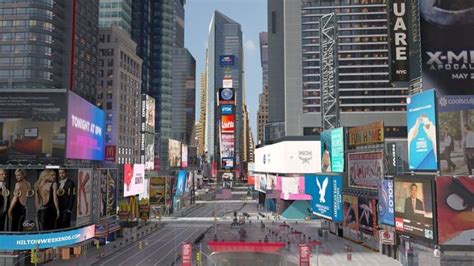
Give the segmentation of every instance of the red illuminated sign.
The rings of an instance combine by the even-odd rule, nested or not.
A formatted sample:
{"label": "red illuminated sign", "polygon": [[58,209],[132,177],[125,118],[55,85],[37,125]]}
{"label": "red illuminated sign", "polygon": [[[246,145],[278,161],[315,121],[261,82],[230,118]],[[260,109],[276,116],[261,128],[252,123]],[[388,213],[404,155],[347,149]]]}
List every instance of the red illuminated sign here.
{"label": "red illuminated sign", "polygon": [[235,120],[235,115],[231,114],[233,115],[222,115],[221,118],[221,127],[222,133],[234,133],[235,127],[234,128]]}

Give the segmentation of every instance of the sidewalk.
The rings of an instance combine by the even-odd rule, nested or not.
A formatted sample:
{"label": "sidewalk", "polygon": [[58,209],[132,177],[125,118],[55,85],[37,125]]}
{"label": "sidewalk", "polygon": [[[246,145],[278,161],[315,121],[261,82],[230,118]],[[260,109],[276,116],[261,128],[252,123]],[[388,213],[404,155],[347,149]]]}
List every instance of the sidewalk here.
{"label": "sidewalk", "polygon": [[150,223],[140,228],[124,233],[124,236],[120,238],[103,246],[99,246],[97,250],[95,246],[89,249],[83,251],[82,255],[78,257],[72,257],[68,260],[64,260],[58,259],[44,264],[46,265],[92,265],[100,260],[98,254],[100,254],[105,258],[113,253],[118,252],[122,249],[134,243],[138,244],[138,241],[142,236],[147,235],[160,229],[161,225],[157,223]]}

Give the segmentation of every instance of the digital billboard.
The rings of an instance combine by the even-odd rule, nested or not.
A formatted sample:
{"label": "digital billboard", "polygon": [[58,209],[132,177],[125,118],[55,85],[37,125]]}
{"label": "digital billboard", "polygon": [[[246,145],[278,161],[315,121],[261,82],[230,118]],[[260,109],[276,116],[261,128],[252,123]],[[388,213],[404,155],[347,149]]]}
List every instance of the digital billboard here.
{"label": "digital billboard", "polygon": [[360,231],[368,235],[376,236],[378,233],[377,210],[377,204],[376,199],[373,199],[365,197],[359,197],[358,200],[359,227],[359,231]]}
{"label": "digital billboard", "polygon": [[197,152],[197,147],[188,147],[188,166],[195,167],[199,165],[199,160]]}
{"label": "digital billboard", "polygon": [[228,105],[229,104],[225,105],[221,105],[221,114],[224,115],[234,114],[234,106],[232,105]]}
{"label": "digital billboard", "polygon": [[460,95],[456,96],[452,96],[439,96],[438,109],[439,142],[440,146],[439,150],[440,156],[440,170],[443,175],[471,175],[474,168],[474,95]]}
{"label": "digital billboard", "polygon": [[373,145],[378,144],[384,144],[384,121],[380,121],[372,123],[361,126],[349,128],[348,133],[348,140],[349,148],[355,148],[361,146]]}
{"label": "digital billboard", "polygon": [[104,134],[105,113],[101,109],[90,103],[71,91],[68,94],[68,113],[67,134],[66,157],[70,159],[97,160],[104,160],[105,151],[104,150]]}
{"label": "digital billboard", "polygon": [[474,214],[473,210],[474,206],[474,178],[465,176],[456,177],[448,176],[436,177],[437,218],[438,224],[438,243],[441,245],[472,245],[472,238],[474,235]]}
{"label": "digital billboard", "polygon": [[44,165],[50,164],[61,164],[64,162],[66,139],[67,99],[67,93],[63,90],[46,91],[42,92],[19,92],[16,90],[0,90],[0,164],[36,164],[40,163]]}
{"label": "digital billboard", "polygon": [[383,156],[383,152],[370,152],[352,153],[348,154],[348,174],[349,186],[354,187],[366,188],[371,189],[377,189],[379,181],[383,178],[384,174],[383,166],[384,164]]}
{"label": "digital billboard", "polygon": [[321,173],[338,172],[344,172],[344,137],[343,128],[337,128],[335,129],[322,131],[320,136],[321,144]]}
{"label": "digital billboard", "polygon": [[221,132],[224,133],[234,133],[235,131],[235,115],[231,114],[232,115],[221,115]]}
{"label": "digital billboard", "polygon": [[378,201],[378,208],[379,220],[380,224],[384,224],[394,226],[394,217],[395,209],[393,180],[384,180],[379,184]]}
{"label": "digital billboard", "polygon": [[144,185],[145,173],[145,169],[143,164],[124,164],[124,197],[132,196],[143,193],[145,188]]}
{"label": "digital billboard", "polygon": [[432,177],[428,177],[424,176],[419,178],[409,176],[407,177],[395,177],[394,185],[395,193],[395,229],[401,234],[405,234],[427,239],[428,240],[435,240],[434,229],[434,225],[433,190]]}
{"label": "digital billboard", "polygon": [[0,234],[1,241],[0,242],[0,250],[29,250],[38,248],[41,249],[65,246],[70,246],[85,241],[94,237],[95,235],[95,225],[91,225],[89,226],[67,231],[55,232],[39,234],[20,234],[22,235],[14,234],[10,235],[6,234]]}
{"label": "digital billboard", "polygon": [[150,199],[150,204],[153,205],[164,206],[165,204],[166,188],[166,177],[151,177],[150,180],[150,196],[149,201]]}
{"label": "digital billboard", "polygon": [[358,203],[358,198],[357,196],[347,195],[343,195],[343,220],[342,222],[343,226],[348,227],[354,230],[359,230],[359,215],[358,210],[359,212]]}
{"label": "digital billboard", "polygon": [[172,167],[180,167],[181,163],[181,142],[173,139],[169,139],[168,146],[168,154],[169,166]]}
{"label": "digital billboard", "polygon": [[148,95],[144,94],[142,94],[142,109],[141,130],[142,132],[146,132],[154,134],[155,132],[155,99],[152,97]]}
{"label": "digital billboard", "polygon": [[468,95],[472,94],[473,88],[473,80],[474,74],[472,44],[474,41],[473,29],[474,25],[474,1],[438,1],[420,0],[420,18],[421,34],[423,89],[427,89],[436,88],[441,95]]}
{"label": "digital billboard", "polygon": [[319,140],[303,141],[295,141],[292,140],[288,141],[283,141],[261,147],[255,149],[255,171],[259,172],[287,174],[294,174],[299,173],[303,174],[308,173],[321,172],[321,144]]}
{"label": "digital billboard", "polygon": [[408,150],[408,161],[410,170],[435,171],[438,169],[437,132],[436,102],[435,99],[436,95],[434,90],[430,90],[411,95],[407,98],[407,108]]}
{"label": "digital billboard", "polygon": [[39,170],[25,169],[7,169],[0,168],[0,208],[0,231],[22,232],[43,231],[62,229],[88,224],[91,222],[91,195],[92,169],[43,169]]}
{"label": "digital billboard", "polygon": [[221,158],[221,168],[224,169],[233,169],[234,167],[234,159],[230,157],[225,157]]}
{"label": "digital billboard", "polygon": [[[118,173],[116,169],[109,169],[106,168],[94,170],[97,172],[96,176],[99,180],[99,213],[99,219],[104,219],[116,215],[117,203],[118,179],[117,181]],[[125,171],[125,164],[124,169]]]}
{"label": "digital billboard", "polygon": [[235,104],[235,97],[234,88],[220,88],[218,94],[219,101],[219,105],[228,104]]}
{"label": "digital billboard", "polygon": [[408,156],[407,139],[385,139],[384,163],[384,169],[386,175],[392,175],[401,174],[409,172],[408,167]]}
{"label": "digital billboard", "polygon": [[233,55],[220,55],[219,58],[219,65],[222,67],[234,66],[235,62],[235,56]]}
{"label": "digital billboard", "polygon": [[176,180],[176,190],[175,195],[183,195],[185,191],[187,175],[187,171],[185,170],[179,170],[178,173]]}
{"label": "digital billboard", "polygon": [[234,156],[234,148],[235,138],[234,134],[221,134],[220,150],[221,156],[222,157],[228,157],[233,158]]}
{"label": "digital billboard", "polygon": [[154,152],[155,148],[155,135],[153,134],[147,133],[143,133],[142,136],[144,138],[144,142],[142,144],[144,145],[142,153],[143,158],[142,162],[145,166],[145,170],[154,170],[155,162],[155,156]]}
{"label": "digital billboard", "polygon": [[305,177],[303,176],[293,176],[291,177],[281,177],[281,199],[288,200],[310,200],[312,196],[305,194]]}
{"label": "digital billboard", "polygon": [[340,176],[314,175],[310,174],[305,176],[305,193],[312,196],[311,206],[313,213],[324,218],[335,221],[342,221],[343,216],[342,201],[342,177]]}
{"label": "digital billboard", "polygon": [[188,145],[186,144],[182,144],[181,149],[182,149],[181,154],[181,168],[185,168],[188,167]]}

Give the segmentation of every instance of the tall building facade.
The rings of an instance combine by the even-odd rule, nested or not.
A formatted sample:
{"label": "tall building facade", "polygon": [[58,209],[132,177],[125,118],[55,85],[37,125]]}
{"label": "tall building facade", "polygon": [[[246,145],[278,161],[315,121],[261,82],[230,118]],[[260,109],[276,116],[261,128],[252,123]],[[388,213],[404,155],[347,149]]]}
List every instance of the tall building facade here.
{"label": "tall building facade", "polygon": [[0,20],[2,31],[0,42],[0,88],[22,88],[33,89],[56,88],[65,88],[73,90],[78,94],[90,102],[95,103],[95,97],[97,53],[98,19],[98,0],[83,0],[62,1],[58,0],[44,1],[13,1],[8,0],[0,2]]}
{"label": "tall building facade", "polygon": [[[386,126],[405,127],[405,103],[409,88],[393,86],[389,80],[389,52],[386,1],[382,0],[367,1],[353,0],[338,0],[329,2],[321,0],[301,1],[277,1],[268,1],[269,37],[269,121],[284,119],[285,135],[310,135],[319,132],[321,125],[321,66],[320,44],[320,19],[324,14],[335,13],[337,22],[337,49],[340,119],[341,126],[353,126],[384,119]],[[290,107],[284,109],[283,117],[277,109],[281,106]],[[282,94],[287,96],[282,98]]]}
{"label": "tall building facade", "polygon": [[160,162],[160,166],[162,170],[167,170],[168,162],[168,140],[171,136],[172,128],[173,64],[174,48],[184,48],[184,0],[146,0],[142,1],[132,1],[132,38],[137,44],[137,54],[143,59],[142,74],[142,93],[146,93],[156,99],[155,104],[156,113],[155,118],[156,133],[159,141],[155,142],[155,152],[159,152]]}
{"label": "tall building facade", "polygon": [[[197,148],[199,156],[203,157],[205,153],[205,134],[207,105],[206,104],[207,81],[207,75],[206,71],[205,71],[200,74],[200,108],[199,119],[196,125]],[[207,61],[207,52],[206,54],[206,63]],[[207,70],[207,62],[206,64],[206,68]]]}
{"label": "tall building facade", "polygon": [[122,29],[130,35],[131,33],[131,27],[132,5],[132,0],[99,0],[99,27],[103,28],[106,27],[110,27],[114,25]]}
{"label": "tall building facade", "polygon": [[106,117],[105,145],[115,146],[116,152],[116,156],[115,163],[121,164],[128,163],[140,163],[140,149],[141,97],[141,65],[142,61],[136,54],[136,45],[131,39],[126,31],[115,26],[107,28],[100,28],[99,33],[99,49],[98,72],[97,99],[97,105],[103,109]]}
{"label": "tall building facade", "polygon": [[[220,142],[219,135],[219,124],[221,112],[218,108],[218,100],[217,96],[219,89],[224,87],[223,85],[224,79],[231,80],[234,91],[235,99],[235,120],[233,125],[235,137],[234,142],[235,165],[239,165],[242,157],[243,133],[243,101],[244,89],[242,80],[243,76],[243,57],[242,34],[241,25],[218,11],[215,11],[211,21],[208,42],[207,92],[207,106],[205,138],[205,146],[208,161],[219,161],[220,156],[219,151],[219,146]],[[222,62],[223,56],[229,56],[230,62]]]}
{"label": "tall building facade", "polygon": [[259,33],[260,49],[260,53],[262,73],[262,92],[259,96],[259,105],[257,113],[257,144],[264,144],[264,131],[265,125],[268,121],[268,33],[266,32]]}
{"label": "tall building facade", "polygon": [[172,108],[173,116],[172,133],[171,138],[182,142],[183,143],[190,144],[192,131],[195,121],[195,82],[196,77],[195,73],[196,65],[196,61],[187,48],[176,48],[173,60],[173,103]]}

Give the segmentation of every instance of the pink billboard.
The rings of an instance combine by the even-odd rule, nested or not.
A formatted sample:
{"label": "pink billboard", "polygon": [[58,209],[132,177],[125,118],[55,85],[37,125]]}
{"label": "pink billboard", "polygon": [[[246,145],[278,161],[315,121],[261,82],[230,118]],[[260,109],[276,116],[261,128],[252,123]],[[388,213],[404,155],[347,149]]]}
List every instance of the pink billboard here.
{"label": "pink billboard", "polygon": [[[298,176],[294,177],[281,177],[281,185],[282,191],[280,197],[285,200],[310,200],[313,198],[309,195],[305,194],[305,181],[304,176]],[[277,183],[278,185],[278,180]]]}

